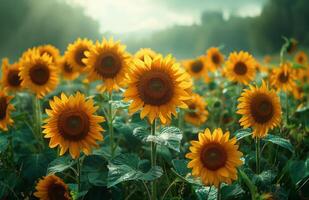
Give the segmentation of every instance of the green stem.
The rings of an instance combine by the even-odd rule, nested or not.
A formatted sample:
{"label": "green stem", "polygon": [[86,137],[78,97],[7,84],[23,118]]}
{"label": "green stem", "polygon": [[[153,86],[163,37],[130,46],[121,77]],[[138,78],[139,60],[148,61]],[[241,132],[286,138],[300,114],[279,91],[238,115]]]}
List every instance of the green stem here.
{"label": "green stem", "polygon": [[35,96],[34,97],[34,107],[33,105],[34,113],[34,128],[35,136],[40,144],[41,147],[44,147],[44,141],[42,133],[42,117],[41,104],[40,99]]}
{"label": "green stem", "polygon": [[143,180],[142,182],[146,190],[148,197],[149,200],[151,200],[151,195],[149,190],[145,182]]}
{"label": "green stem", "polygon": [[[153,142],[151,142],[151,165],[153,168],[156,164],[156,144]],[[152,200],[156,200],[157,199],[156,182],[154,179],[151,183],[151,198]],[[156,130],[156,120],[154,120],[153,124],[151,126],[151,135],[155,136]]]}
{"label": "green stem", "polygon": [[221,184],[220,182],[218,187],[217,194],[217,200],[221,200]]}
{"label": "green stem", "polygon": [[80,157],[78,157],[77,162],[77,181],[78,189],[78,193],[81,192],[81,180],[80,182],[81,178],[81,166]]}
{"label": "green stem", "polygon": [[108,112],[108,122],[109,130],[110,142],[110,146],[111,156],[114,157],[114,138],[113,121],[113,114],[112,101],[111,103],[112,99],[112,92],[110,92],[109,95]]}
{"label": "green stem", "polygon": [[260,172],[260,138],[256,137],[255,141],[256,149],[256,173],[259,174]]}
{"label": "green stem", "polygon": [[168,187],[164,193],[162,199],[163,200],[165,199],[165,197],[170,189],[172,189],[170,188],[178,182],[178,179],[175,179]]}
{"label": "green stem", "polygon": [[286,97],[285,101],[286,99],[286,125],[290,124],[289,123],[289,103],[288,94],[286,91],[285,95]]}

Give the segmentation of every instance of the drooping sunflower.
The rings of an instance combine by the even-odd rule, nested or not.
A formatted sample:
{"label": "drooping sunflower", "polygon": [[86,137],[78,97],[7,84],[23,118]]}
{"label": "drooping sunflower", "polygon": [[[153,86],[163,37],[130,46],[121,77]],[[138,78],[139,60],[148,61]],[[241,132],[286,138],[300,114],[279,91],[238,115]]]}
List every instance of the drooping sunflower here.
{"label": "drooping sunflower", "polygon": [[238,82],[246,85],[253,80],[254,80],[256,72],[256,62],[252,55],[251,56],[248,52],[240,51],[239,53],[235,52],[231,53],[226,63],[225,69],[224,69],[226,77],[231,81],[236,82]]}
{"label": "drooping sunflower", "polygon": [[307,54],[303,51],[299,51],[294,57],[295,62],[301,65],[305,65],[304,66],[307,64],[308,60]]}
{"label": "drooping sunflower", "polygon": [[31,54],[21,61],[19,77],[20,76],[22,80],[22,86],[29,89],[35,93],[38,98],[41,98],[49,92],[53,90],[57,87],[58,81],[58,71],[57,67],[53,63],[51,57],[46,54],[45,53],[42,57],[37,51],[33,50]]}
{"label": "drooping sunflower", "polygon": [[11,125],[15,122],[11,119],[10,115],[11,111],[16,109],[14,107],[11,103],[10,105],[10,100],[14,97],[12,96],[8,96],[7,93],[7,89],[5,88],[0,91],[0,129],[6,131],[8,130],[8,125],[12,126]]}
{"label": "drooping sunflower", "polygon": [[279,125],[281,118],[281,109],[280,100],[275,91],[269,89],[263,80],[261,87],[249,85],[249,89],[245,89],[241,94],[241,97],[238,99],[239,103],[237,107],[238,109],[237,113],[242,115],[241,119],[239,120],[240,124],[243,128],[249,128],[249,127],[253,128],[253,137],[263,138],[268,132],[270,130]]}
{"label": "drooping sunflower", "polygon": [[62,93],[61,98],[55,97],[50,103],[51,109],[46,110],[48,117],[44,122],[47,123],[42,127],[44,128],[43,133],[45,134],[44,138],[50,138],[49,146],[53,148],[59,145],[60,147],[60,155],[63,155],[68,149],[70,154],[74,159],[80,156],[80,151],[83,151],[88,156],[91,152],[91,147],[98,147],[96,141],[102,141],[103,137],[101,133],[103,130],[99,123],[103,122],[104,118],[100,116],[94,114],[99,107],[94,106],[94,103],[92,99],[86,100],[85,96],[78,92],[74,96],[72,95],[68,97]]}
{"label": "drooping sunflower", "polygon": [[286,50],[287,50],[287,53],[291,54],[295,52],[297,48],[298,42],[296,39],[292,38],[289,40],[289,44]]}
{"label": "drooping sunflower", "polygon": [[273,70],[270,76],[270,81],[271,85],[277,89],[278,91],[282,90],[285,92],[289,91],[290,93],[295,87],[296,89],[296,82],[295,84],[296,77],[295,72],[291,67],[289,63],[284,63],[278,68],[273,69]]}
{"label": "drooping sunflower", "polygon": [[40,55],[43,56],[45,54],[46,54],[52,58],[52,62],[56,63],[60,57],[60,53],[59,49],[58,49],[54,46],[49,44],[47,45],[38,46],[37,49]]}
{"label": "drooping sunflower", "polygon": [[78,38],[76,41],[71,44],[68,45],[65,55],[67,59],[69,64],[78,71],[80,72],[84,72],[86,65],[82,60],[85,58],[86,58],[85,52],[90,50],[93,46],[93,42],[91,40]]}
{"label": "drooping sunflower", "polygon": [[188,73],[194,78],[197,79],[202,79],[206,82],[209,82],[210,78],[209,79],[208,71],[206,63],[206,58],[203,56],[201,56],[197,58],[192,60],[187,60],[183,61],[183,65]]}
{"label": "drooping sunflower", "polygon": [[204,132],[198,134],[198,141],[191,141],[190,152],[186,154],[186,158],[191,159],[187,167],[192,169],[192,175],[200,178],[204,185],[213,185],[218,187],[220,183],[224,183],[231,184],[233,180],[237,180],[237,169],[235,169],[244,163],[240,159],[243,154],[238,150],[237,141],[235,137],[230,140],[230,133],[228,132],[223,133],[221,128],[215,129],[212,134],[208,128]]}
{"label": "drooping sunflower", "polygon": [[168,56],[164,58],[160,55],[156,56],[153,60],[146,55],[145,58],[145,63],[138,59],[134,60],[127,76],[128,80],[128,88],[124,93],[124,100],[127,101],[133,100],[129,108],[131,114],[141,109],[140,117],[143,119],[146,115],[151,123],[153,123],[154,119],[159,118],[163,124],[171,122],[172,114],[176,117],[176,107],[187,108],[187,104],[184,102],[190,99],[192,84],[189,74],[188,74],[180,68],[179,64],[175,62],[173,58]]}
{"label": "drooping sunflower", "polygon": [[65,80],[72,80],[76,79],[79,75],[79,72],[69,64],[66,58],[67,57],[64,57],[60,59],[59,64],[59,65],[61,69],[62,75]]}
{"label": "drooping sunflower", "polygon": [[192,97],[193,98],[189,101],[188,106],[189,110],[185,113],[184,117],[185,121],[186,121],[196,126],[200,126],[202,124],[207,120],[208,116],[208,112],[206,109],[206,103],[201,96],[197,94],[193,94]]}
{"label": "drooping sunflower", "polygon": [[224,61],[224,57],[223,55],[218,48],[214,47],[212,47],[208,49],[206,53],[206,57],[207,65],[211,71],[214,71],[221,67]]}
{"label": "drooping sunflower", "polygon": [[33,195],[41,200],[69,200],[73,199],[71,198],[68,186],[66,185],[62,179],[55,175],[48,175],[39,180],[39,181],[36,186],[36,191]]}
{"label": "drooping sunflower", "polygon": [[9,63],[8,59],[3,59],[2,64],[2,78],[1,82],[3,87],[6,88],[11,91],[16,91],[21,90],[21,83],[22,81],[20,76],[19,75],[20,70],[19,69],[19,63],[15,63],[11,64]]}
{"label": "drooping sunflower", "polygon": [[134,56],[134,57],[139,59],[143,61],[144,61],[144,59],[145,55],[149,56],[152,60],[153,59],[156,57],[157,53],[151,49],[149,48],[142,48],[136,52]]}

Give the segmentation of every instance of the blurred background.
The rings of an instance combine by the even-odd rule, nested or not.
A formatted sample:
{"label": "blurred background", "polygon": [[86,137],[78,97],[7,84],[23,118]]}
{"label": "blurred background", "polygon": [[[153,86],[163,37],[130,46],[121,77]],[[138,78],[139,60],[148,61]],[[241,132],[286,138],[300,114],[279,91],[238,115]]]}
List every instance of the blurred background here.
{"label": "blurred background", "polygon": [[178,0],[40,0],[0,0],[0,57],[8,57],[13,60],[18,58],[22,52],[31,47],[44,44],[52,44],[64,51],[68,43],[72,42],[79,37],[85,37],[95,40],[112,36],[127,45],[127,49],[132,53],[143,47],[149,47],[164,54],[171,53],[179,59],[195,57],[202,54],[211,46],[224,46],[223,52],[227,53],[233,50],[246,50],[257,56],[278,53],[283,42],[282,36],[293,37],[298,40],[301,48],[309,48],[309,0],[303,0]]}

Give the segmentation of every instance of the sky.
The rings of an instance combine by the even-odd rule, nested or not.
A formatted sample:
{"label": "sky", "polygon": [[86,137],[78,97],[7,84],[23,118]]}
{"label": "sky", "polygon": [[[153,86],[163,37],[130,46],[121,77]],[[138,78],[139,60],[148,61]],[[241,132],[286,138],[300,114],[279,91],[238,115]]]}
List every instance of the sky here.
{"label": "sky", "polygon": [[64,0],[72,6],[81,6],[84,10],[85,14],[98,21],[100,26],[100,30],[102,33],[107,32],[117,33],[119,34],[137,32],[146,32],[160,30],[175,25],[191,25],[200,23],[200,16],[203,11],[221,11],[226,19],[232,14],[235,14],[243,17],[260,15],[263,4],[268,0]]}

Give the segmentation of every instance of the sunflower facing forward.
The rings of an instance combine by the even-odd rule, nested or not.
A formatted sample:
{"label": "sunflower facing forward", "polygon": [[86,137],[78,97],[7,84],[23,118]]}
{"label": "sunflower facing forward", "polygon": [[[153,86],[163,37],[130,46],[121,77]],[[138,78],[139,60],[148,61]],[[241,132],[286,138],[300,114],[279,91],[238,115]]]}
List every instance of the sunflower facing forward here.
{"label": "sunflower facing forward", "polygon": [[55,46],[48,44],[50,45],[46,45],[38,46],[37,49],[40,55],[43,56],[45,54],[46,54],[52,58],[52,62],[54,63],[58,63],[57,62],[60,57],[60,53],[59,48],[58,50]]}
{"label": "sunflower facing forward", "polygon": [[186,70],[193,78],[198,79],[202,79],[206,82],[209,82],[210,79],[208,75],[208,70],[206,64],[206,60],[204,56],[201,56],[197,58],[196,59],[183,61],[183,64]]}
{"label": "sunflower facing forward", "polygon": [[274,90],[269,90],[265,82],[264,81],[260,87],[255,87],[250,84],[249,89],[245,89],[241,96],[238,100],[239,101],[237,113],[242,115],[242,118],[239,120],[240,124],[243,128],[247,128],[252,127],[253,129],[253,137],[257,137],[260,138],[266,136],[268,130],[272,129],[277,126],[278,126],[281,120],[281,107],[279,98]]}
{"label": "sunflower facing forward", "polygon": [[34,49],[31,54],[21,61],[20,71],[19,75],[22,80],[22,86],[29,89],[35,93],[38,98],[41,98],[49,92],[53,90],[57,87],[58,81],[58,70],[53,63],[51,57],[46,54],[42,56]]}
{"label": "sunflower facing forward", "polygon": [[66,58],[67,57],[64,57],[60,59],[59,65],[61,69],[61,73],[64,79],[67,80],[72,80],[76,79],[79,75],[79,72],[69,64]]}
{"label": "sunflower facing forward", "polygon": [[307,54],[303,51],[299,51],[295,56],[294,58],[295,62],[301,65],[305,65],[304,66],[307,64],[308,60]]}
{"label": "sunflower facing forward", "polygon": [[8,131],[6,130],[8,130],[7,126],[10,125],[12,125],[14,121],[11,119],[10,115],[11,111],[15,109],[13,105],[9,103],[11,102],[10,101],[13,97],[7,95],[7,89],[6,89],[0,91],[0,130]]}
{"label": "sunflower facing forward", "polygon": [[237,168],[243,163],[240,158],[243,154],[239,151],[238,152],[238,147],[236,138],[229,139],[230,135],[229,131],[223,134],[221,128],[215,129],[212,134],[208,128],[204,132],[198,134],[198,141],[191,141],[190,152],[186,154],[186,158],[191,159],[191,160],[188,164],[188,168],[192,168],[192,175],[200,178],[205,185],[209,186],[213,185],[218,187],[220,183],[224,183],[231,184],[233,180],[237,179]]}
{"label": "sunflower facing forward", "polygon": [[103,130],[99,123],[103,122],[104,118],[100,116],[94,114],[98,108],[94,106],[94,103],[92,99],[86,101],[85,96],[78,92],[75,96],[71,96],[67,97],[66,95],[62,93],[60,98],[54,97],[53,101],[50,101],[50,105],[51,109],[47,109],[46,112],[49,117],[45,121],[46,124],[43,126],[44,130],[45,138],[50,138],[49,146],[53,148],[59,145],[60,147],[60,155],[63,155],[68,149],[73,159],[79,157],[81,149],[88,156],[91,152],[91,147],[98,147],[96,141],[102,141],[103,137],[101,133]]}
{"label": "sunflower facing forward", "polygon": [[87,66],[88,78],[91,80],[103,80],[103,86],[102,90],[106,90],[109,92],[120,89],[118,87],[124,87],[126,83],[125,76],[128,70],[130,61],[130,56],[125,50],[126,47],[123,45],[121,45],[119,41],[114,42],[113,39],[108,40],[103,39],[102,43],[97,42],[94,47],[90,51],[86,52],[87,59],[83,59]]}
{"label": "sunflower facing forward", "polygon": [[202,124],[207,120],[208,116],[208,112],[205,107],[206,107],[206,103],[201,96],[197,94],[193,94],[192,97],[193,98],[189,101],[188,106],[189,109],[184,116],[185,121],[186,121],[196,126],[200,126]]}
{"label": "sunflower facing forward", "polygon": [[226,63],[225,69],[224,69],[226,77],[231,81],[236,82],[238,82],[246,85],[253,80],[254,80],[256,72],[256,62],[252,55],[246,52],[242,51],[238,53],[234,52],[230,54],[230,55]]}
{"label": "sunflower facing forward", "polygon": [[208,49],[206,55],[207,65],[210,69],[211,71],[215,71],[222,66],[222,65],[224,61],[224,57],[218,48],[214,47]]}
{"label": "sunflower facing forward", "polygon": [[173,58],[169,57],[164,58],[159,55],[152,60],[149,56],[145,56],[145,63],[138,59],[134,60],[129,72],[127,76],[128,80],[128,88],[124,93],[124,100],[127,101],[133,100],[129,108],[129,112],[132,113],[142,110],[139,116],[143,119],[146,115],[149,119],[152,124],[155,118],[159,118],[163,124],[170,122],[172,115],[176,115],[176,107],[187,108],[185,101],[189,100],[191,91],[192,83],[188,74],[179,67],[179,64],[175,63]]}
{"label": "sunflower facing forward", "polygon": [[297,87],[296,86],[295,80],[296,82],[296,75],[294,70],[291,67],[289,63],[284,63],[278,68],[273,69],[273,70],[270,77],[270,81],[271,85],[279,91],[282,90],[285,92],[289,91],[290,92]]}
{"label": "sunflower facing forward", "polygon": [[19,75],[20,70],[19,69],[19,63],[9,64],[9,63],[8,59],[4,59],[2,63],[2,78],[1,82],[3,87],[6,88],[11,91],[17,91],[21,90],[21,83],[22,81],[20,76]]}
{"label": "sunflower facing forward", "polygon": [[69,64],[76,70],[80,72],[84,72],[86,65],[83,61],[82,61],[85,57],[86,59],[85,52],[90,50],[93,46],[93,44],[91,40],[78,38],[76,41],[71,44],[68,45],[67,50],[65,54],[65,58],[66,57]]}
{"label": "sunflower facing forward", "polygon": [[134,57],[139,59],[143,61],[144,61],[144,57],[147,55],[148,56],[152,59],[154,59],[156,57],[157,53],[151,49],[149,48],[142,48],[136,52],[134,56]]}
{"label": "sunflower facing forward", "polygon": [[63,182],[63,180],[55,175],[49,175],[44,177],[42,178],[44,179],[40,179],[36,186],[36,191],[33,195],[41,200],[69,200],[73,199],[71,198],[68,186]]}

